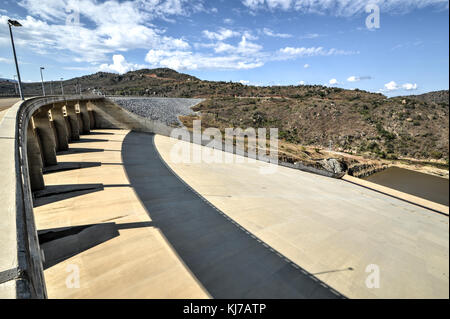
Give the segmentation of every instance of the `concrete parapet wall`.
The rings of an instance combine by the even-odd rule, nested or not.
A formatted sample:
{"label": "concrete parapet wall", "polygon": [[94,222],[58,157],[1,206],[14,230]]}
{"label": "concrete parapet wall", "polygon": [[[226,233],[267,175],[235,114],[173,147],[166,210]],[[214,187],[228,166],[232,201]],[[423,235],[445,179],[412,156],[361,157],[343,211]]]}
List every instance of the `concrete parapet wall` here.
{"label": "concrete parapet wall", "polygon": [[[88,96],[74,96],[56,97],[31,98],[17,103],[9,109],[0,122],[0,177],[1,190],[0,199],[0,298],[47,298],[43,273],[41,253],[34,221],[33,208],[33,199],[31,183],[32,178],[40,179],[40,175],[33,178],[32,174],[38,174],[42,168],[41,158],[43,143],[49,151],[55,147],[55,142],[51,137],[50,132],[52,132],[50,124],[45,122],[47,114],[41,112],[46,112],[55,105],[67,104],[67,102],[76,102],[88,100],[94,101],[100,97]],[[50,138],[44,137],[44,141],[38,141],[31,119],[35,114],[40,121],[41,133],[44,127]]]}

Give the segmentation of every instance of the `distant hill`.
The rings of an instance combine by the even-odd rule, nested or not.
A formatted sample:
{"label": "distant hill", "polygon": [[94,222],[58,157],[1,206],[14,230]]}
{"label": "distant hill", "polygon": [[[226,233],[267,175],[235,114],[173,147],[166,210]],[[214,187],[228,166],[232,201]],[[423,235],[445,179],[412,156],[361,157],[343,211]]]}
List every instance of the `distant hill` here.
{"label": "distant hill", "polygon": [[413,95],[407,96],[404,98],[415,99],[425,102],[432,103],[449,103],[449,91],[447,90],[443,90],[439,91],[436,91],[427,93],[420,95]]}
{"label": "distant hill", "polygon": [[[63,82],[65,94],[74,94],[77,82],[81,84],[83,92],[99,91],[107,95],[171,97],[200,97],[208,99],[195,109],[202,112],[204,124],[219,127],[277,127],[283,140],[296,144],[328,147],[331,142],[335,150],[382,158],[410,157],[420,159],[448,159],[449,147],[449,91],[440,91],[414,96],[388,98],[382,94],[356,90],[347,90],[316,85],[256,87],[232,82],[203,81],[195,77],[166,68],[136,70],[122,75],[111,73],[101,72],[69,80]],[[25,95],[41,95],[41,83],[24,83]],[[0,94],[14,94],[14,83],[0,81]],[[53,82],[53,92],[60,95],[60,82]],[[46,92],[51,93],[50,83],[46,82]]]}

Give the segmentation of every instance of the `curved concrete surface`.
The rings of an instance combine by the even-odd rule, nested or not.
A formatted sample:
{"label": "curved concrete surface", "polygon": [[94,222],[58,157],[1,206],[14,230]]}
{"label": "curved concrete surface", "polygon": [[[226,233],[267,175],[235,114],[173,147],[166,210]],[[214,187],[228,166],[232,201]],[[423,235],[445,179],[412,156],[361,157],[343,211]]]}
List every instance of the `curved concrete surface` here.
{"label": "curved concrete surface", "polygon": [[[312,298],[448,298],[448,217],[421,208],[346,182],[286,168],[280,167],[275,175],[259,175],[259,165],[272,165],[260,162],[236,164],[178,164],[171,160],[170,152],[177,141],[164,136],[118,130],[95,130],[72,145],[70,151],[57,155],[60,165],[77,163],[81,169],[58,171],[44,176],[49,189],[35,200],[36,223],[41,235],[69,232],[69,236],[42,243],[46,259],[44,274],[49,298]],[[377,264],[380,270],[380,288],[366,288],[366,266]],[[67,281],[73,269],[78,269],[80,277],[79,288],[67,288]]]}
{"label": "curved concrete surface", "polygon": [[[109,229],[111,235],[101,242],[86,243],[86,236],[80,233],[58,245],[62,239],[51,241],[42,245],[48,266],[44,271],[49,298],[263,298],[343,298],[339,294],[262,242],[253,237],[207,203],[180,180],[166,166],[153,145],[153,135],[119,130],[96,130],[80,141],[84,149],[75,152],[77,145],[71,144],[72,152],[58,155],[59,162],[100,162],[101,166],[54,173],[45,176],[46,186],[62,190],[61,194],[40,197],[35,201],[36,222],[41,235],[67,227],[91,225],[95,227],[112,224]],[[68,289],[66,283],[68,272],[75,265],[80,271],[80,288]],[[66,192],[69,184],[85,185],[86,191]],[[103,185],[96,190],[87,187],[99,183]],[[66,243],[78,248],[87,247],[74,252]]]}
{"label": "curved concrete surface", "polygon": [[[272,165],[259,162],[239,164],[195,163],[183,164],[174,162],[169,154],[178,140],[157,135],[155,141],[158,151],[174,172],[207,200],[267,244],[347,297],[356,298],[449,298],[449,221],[448,217],[350,183],[282,167],[278,167],[275,175],[259,175],[259,166]],[[366,267],[373,264],[380,269],[380,288],[368,289],[366,285]]]}

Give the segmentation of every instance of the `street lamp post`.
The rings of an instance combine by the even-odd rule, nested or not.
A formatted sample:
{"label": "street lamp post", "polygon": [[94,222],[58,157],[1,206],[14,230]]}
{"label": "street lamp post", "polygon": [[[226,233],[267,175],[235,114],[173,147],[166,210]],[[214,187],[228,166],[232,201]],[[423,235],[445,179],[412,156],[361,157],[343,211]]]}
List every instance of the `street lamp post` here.
{"label": "street lamp post", "polygon": [[9,29],[10,33],[10,35],[13,51],[16,69],[16,71],[18,79],[18,84],[20,96],[21,99],[24,100],[24,97],[22,87],[21,79],[18,65],[16,53],[13,36],[12,30],[11,26],[20,27],[22,26],[18,21],[9,19],[8,22]]}
{"label": "street lamp post", "polygon": [[46,69],[44,67],[40,67],[40,71],[41,79],[42,86],[43,96],[46,96],[45,92],[45,88],[43,79],[43,75],[42,70]]}
{"label": "street lamp post", "polygon": [[16,81],[16,77],[18,76],[14,75],[13,78],[14,76],[14,82],[15,94],[18,94],[17,84]]}
{"label": "street lamp post", "polygon": [[60,79],[61,89],[61,93],[64,97],[63,79],[63,78]]}

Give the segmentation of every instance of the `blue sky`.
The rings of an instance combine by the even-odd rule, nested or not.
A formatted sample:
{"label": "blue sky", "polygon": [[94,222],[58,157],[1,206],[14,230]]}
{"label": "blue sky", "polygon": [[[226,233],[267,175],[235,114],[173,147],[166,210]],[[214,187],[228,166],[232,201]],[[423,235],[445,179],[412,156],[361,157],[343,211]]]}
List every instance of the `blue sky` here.
{"label": "blue sky", "polygon": [[[256,85],[279,85],[318,84],[341,87],[348,89],[357,88],[385,94],[389,96],[421,93],[448,88],[449,78],[449,23],[448,0],[225,0],[131,0],[127,1],[67,0],[32,0],[10,1],[0,0],[0,77],[12,78],[15,73],[7,24],[7,18],[18,19],[24,27],[14,29],[17,50],[21,66],[21,73],[23,81],[40,81],[39,66],[45,66],[45,80],[65,79],[101,71],[122,73],[141,68],[168,67],[208,80],[234,81]],[[372,12],[366,13],[366,4],[376,4],[380,14],[379,28],[367,28],[366,19]]]}

